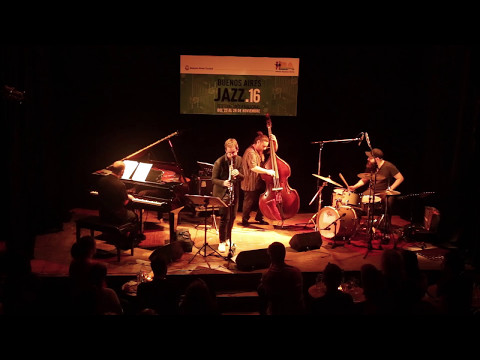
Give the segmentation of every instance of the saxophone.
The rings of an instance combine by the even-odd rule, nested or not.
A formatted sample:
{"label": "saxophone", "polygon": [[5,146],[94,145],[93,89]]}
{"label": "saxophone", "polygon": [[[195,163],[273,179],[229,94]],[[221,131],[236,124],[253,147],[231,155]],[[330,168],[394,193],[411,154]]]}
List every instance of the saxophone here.
{"label": "saxophone", "polygon": [[234,160],[233,156],[230,160],[229,171],[229,175],[228,179],[230,184],[228,188],[229,193],[230,197],[229,201],[229,205],[232,205],[234,202],[234,179],[232,175],[232,173],[234,169]]}

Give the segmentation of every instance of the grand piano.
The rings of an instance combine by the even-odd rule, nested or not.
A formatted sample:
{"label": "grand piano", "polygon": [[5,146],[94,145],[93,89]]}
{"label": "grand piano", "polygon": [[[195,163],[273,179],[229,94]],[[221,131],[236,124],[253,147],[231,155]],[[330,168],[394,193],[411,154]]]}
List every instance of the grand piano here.
{"label": "grand piano", "polygon": [[[128,207],[132,209],[138,209],[141,223],[142,233],[144,229],[143,214],[143,210],[157,211],[157,219],[163,218],[163,214],[168,213],[170,228],[170,241],[176,240],[176,228],[178,220],[178,214],[185,205],[185,194],[189,192],[190,180],[184,176],[183,170],[177,159],[170,139],[179,133],[175,132],[121,159],[126,165],[125,173],[121,179],[125,184],[127,188],[127,192],[135,198],[129,203]],[[176,162],[169,162],[156,160],[152,160],[150,149],[167,140]],[[109,167],[94,172],[93,176],[105,176],[111,173]],[[94,186],[91,192],[92,195],[99,195]]]}

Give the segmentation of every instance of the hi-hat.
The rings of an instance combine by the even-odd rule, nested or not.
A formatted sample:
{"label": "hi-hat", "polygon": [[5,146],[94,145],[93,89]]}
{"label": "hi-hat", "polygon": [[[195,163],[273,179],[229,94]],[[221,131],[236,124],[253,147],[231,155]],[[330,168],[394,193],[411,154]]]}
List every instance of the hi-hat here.
{"label": "hi-hat", "polygon": [[341,187],[343,186],[335,182],[329,178],[320,176],[316,174],[312,174],[312,175],[325,181],[332,184],[337,186]]}
{"label": "hi-hat", "polygon": [[400,195],[401,193],[399,191],[393,190],[386,190],[376,194],[377,195]]}
{"label": "hi-hat", "polygon": [[373,174],[373,175],[370,173],[360,173],[356,175],[360,178],[364,178],[371,179],[372,177],[377,180],[382,180],[386,179],[386,177],[382,175],[378,174]]}

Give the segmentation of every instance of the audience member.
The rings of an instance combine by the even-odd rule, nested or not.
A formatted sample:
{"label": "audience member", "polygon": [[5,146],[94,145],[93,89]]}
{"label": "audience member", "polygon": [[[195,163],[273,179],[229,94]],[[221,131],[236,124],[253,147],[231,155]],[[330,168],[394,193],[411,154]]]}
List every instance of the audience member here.
{"label": "audience member", "polygon": [[153,272],[153,277],[152,281],[138,284],[137,291],[138,311],[143,311],[147,309],[153,310],[157,315],[174,315],[178,314],[178,309],[180,298],[180,291],[173,281],[167,278],[167,264],[164,258],[160,256],[156,256],[151,259],[151,268]]}
{"label": "audience member", "polygon": [[385,313],[385,284],[383,274],[375,265],[367,263],[362,265],[360,271],[361,286],[363,290],[364,300],[358,303],[354,304],[355,313],[361,315],[380,315]]}
{"label": "audience member", "polygon": [[458,250],[453,249],[445,254],[440,277],[437,282],[428,288],[426,299],[435,305],[441,314],[456,315],[472,315],[473,286],[474,282],[472,276],[465,269],[465,263],[463,258]]}
{"label": "audience member", "polygon": [[328,263],[323,272],[323,281],[325,285],[325,294],[315,299],[311,303],[311,313],[314,315],[349,315],[353,314],[354,306],[353,298],[350,294],[346,293],[339,289],[342,281],[342,269],[337,265],[332,263]]}
{"label": "audience member", "polygon": [[381,269],[385,282],[385,299],[386,311],[391,314],[399,314],[404,312],[405,308],[405,296],[406,292],[405,288],[406,280],[406,275],[404,261],[400,250],[392,248],[393,249],[387,249],[382,253],[381,262]]}
{"label": "audience member", "polygon": [[428,280],[426,274],[421,271],[419,265],[417,255],[415,252],[403,249],[401,252],[405,269],[404,302],[405,300],[404,307],[405,311],[410,314],[422,315],[434,314],[437,312],[435,308],[431,303],[424,300],[423,299],[426,293],[428,285]]}
{"label": "audience member", "polygon": [[90,267],[89,278],[92,294],[94,298],[94,304],[93,315],[119,315],[123,314],[123,309],[117,294],[114,290],[107,285],[107,267],[101,263],[95,263]]}
{"label": "audience member", "polygon": [[72,259],[70,263],[69,270],[69,275],[71,280],[76,282],[80,282],[84,284],[87,280],[87,276],[88,270],[92,263],[93,257],[96,251],[96,246],[95,239],[91,236],[83,236],[76,242],[72,245],[71,250],[71,255]]}
{"label": "audience member", "polygon": [[185,290],[185,292],[181,299],[179,306],[179,313],[182,315],[220,315],[217,304],[215,294],[208,286],[204,280],[200,279],[196,279],[189,284]]}
{"label": "audience member", "polygon": [[267,271],[263,273],[260,283],[257,290],[261,300],[261,306],[260,313],[268,315],[297,315],[305,313],[305,307],[303,291],[303,279],[301,271],[296,267],[286,264],[285,261],[286,250],[284,245],[279,242],[273,242],[267,249],[271,262]]}
{"label": "audience member", "polygon": [[96,249],[95,239],[91,236],[83,236],[71,246],[71,253],[72,259],[69,268],[69,280],[71,301],[72,311],[76,312],[76,311],[81,309],[84,294],[89,288],[89,277],[88,279],[90,268],[93,263],[93,259]]}

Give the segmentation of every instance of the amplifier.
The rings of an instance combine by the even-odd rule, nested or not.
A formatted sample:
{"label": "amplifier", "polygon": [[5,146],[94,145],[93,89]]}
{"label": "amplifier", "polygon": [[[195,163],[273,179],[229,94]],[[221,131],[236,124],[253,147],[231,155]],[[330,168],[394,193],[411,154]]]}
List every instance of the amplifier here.
{"label": "amplifier", "polygon": [[213,184],[211,178],[207,177],[196,177],[195,179],[196,183],[196,187],[197,195],[210,196],[212,196],[213,188]]}

